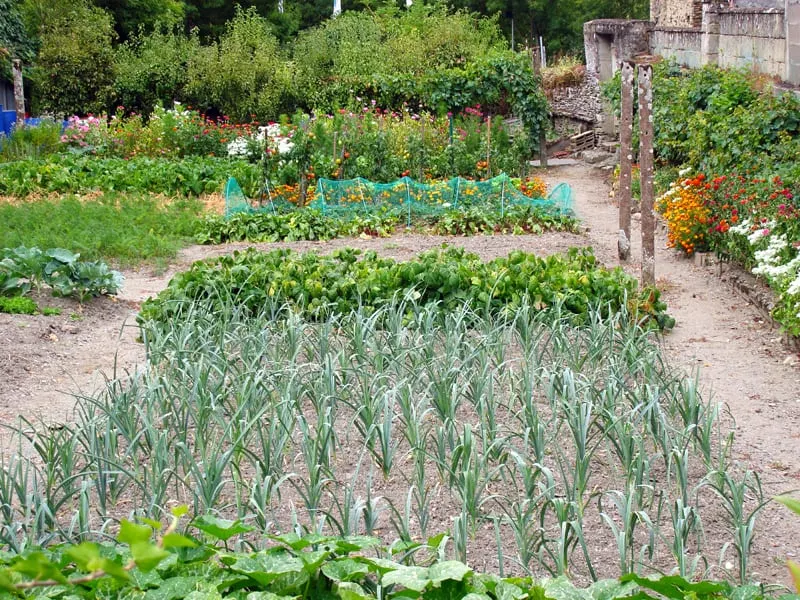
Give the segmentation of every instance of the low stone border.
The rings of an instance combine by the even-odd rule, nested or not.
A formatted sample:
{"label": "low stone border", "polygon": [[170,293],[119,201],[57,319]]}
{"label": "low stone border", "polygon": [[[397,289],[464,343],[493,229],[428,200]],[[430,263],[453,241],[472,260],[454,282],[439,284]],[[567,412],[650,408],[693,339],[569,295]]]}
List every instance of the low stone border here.
{"label": "low stone border", "polygon": [[[766,319],[776,328],[781,327],[772,319],[771,312],[776,304],[777,299],[773,290],[760,280],[734,263],[720,258],[711,253],[695,253],[694,258],[696,266],[714,266],[716,276],[726,283],[737,293],[743,297],[759,310]],[[783,333],[780,337],[785,348],[793,352],[800,352],[800,338]]]}

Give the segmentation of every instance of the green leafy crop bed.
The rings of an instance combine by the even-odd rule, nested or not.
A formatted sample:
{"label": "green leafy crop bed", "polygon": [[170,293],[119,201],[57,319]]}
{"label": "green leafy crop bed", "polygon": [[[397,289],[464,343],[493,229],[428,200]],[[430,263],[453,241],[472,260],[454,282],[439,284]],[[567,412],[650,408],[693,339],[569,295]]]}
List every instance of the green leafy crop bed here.
{"label": "green leafy crop bed", "polygon": [[[327,216],[314,209],[303,209],[284,213],[238,213],[226,219],[219,216],[208,216],[199,228],[196,238],[199,243],[214,244],[237,241],[266,242],[308,240],[325,240],[340,237],[353,237],[363,234],[373,236],[391,235],[405,218],[401,213],[390,211],[371,215]],[[469,235],[499,233],[522,234],[564,230],[573,232],[576,228],[576,222],[572,217],[550,214],[542,210],[530,207],[513,207],[502,212],[498,209],[476,207],[463,210],[450,210],[434,217],[419,219],[412,224],[417,228],[441,235]]]}
{"label": "green leafy crop bed", "polygon": [[[225,598],[247,600],[341,599],[346,600],[403,599],[424,598],[428,600],[682,600],[688,598],[695,600],[757,600],[765,597],[764,589],[756,585],[734,586],[725,582],[691,582],[677,575],[650,579],[631,574],[615,579],[602,579],[581,590],[565,576],[538,580],[532,577],[504,577],[476,572],[460,561],[443,559],[442,554],[449,540],[442,534],[423,543],[406,543],[385,547],[378,539],[366,536],[342,537],[284,535],[272,537],[273,547],[256,552],[231,552],[219,544],[253,529],[239,522],[201,516],[193,524],[194,535],[176,533],[177,518],[164,532],[155,520],[143,525],[123,520],[117,543],[66,545],[43,552],[31,551],[15,556],[0,556],[0,596],[13,597],[78,599],[84,598],[221,600]],[[153,542],[154,530],[159,534]]]}
{"label": "green leafy crop bed", "polygon": [[315,253],[297,254],[284,249],[265,253],[250,250],[207,262],[199,262],[172,280],[166,290],[142,306],[140,321],[166,321],[187,311],[197,302],[223,306],[230,300],[254,312],[267,304],[290,307],[313,318],[332,313],[347,313],[360,307],[372,311],[394,299],[407,297],[421,304],[439,303],[444,311],[465,304],[476,310],[512,313],[526,300],[539,310],[558,304],[574,315],[585,317],[591,307],[598,307],[602,312],[613,313],[626,306],[636,318],[651,319],[661,328],[672,324],[656,289],[637,290],[636,281],[619,269],[608,270],[599,266],[591,251],[573,249],[565,256],[538,257],[522,252],[514,252],[507,257],[485,262],[461,249],[449,248],[425,253],[414,260],[402,263],[373,253],[350,249],[339,250],[329,256],[320,256]]}

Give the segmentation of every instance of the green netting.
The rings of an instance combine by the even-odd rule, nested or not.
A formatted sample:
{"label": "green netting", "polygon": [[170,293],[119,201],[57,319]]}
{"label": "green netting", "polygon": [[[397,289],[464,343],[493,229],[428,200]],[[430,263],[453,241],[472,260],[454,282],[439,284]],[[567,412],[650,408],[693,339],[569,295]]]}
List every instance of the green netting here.
{"label": "green netting", "polygon": [[[310,206],[331,215],[374,212],[387,209],[404,212],[409,220],[414,216],[425,216],[434,215],[454,208],[487,207],[503,212],[512,206],[528,206],[537,207],[556,214],[570,214],[573,206],[571,188],[565,183],[558,184],[546,198],[532,198],[521,193],[506,174],[482,182],[456,178],[446,181],[428,184],[419,183],[407,177],[385,184],[377,183],[362,179],[341,180],[319,179],[316,188],[310,195]],[[269,211],[276,212],[283,209],[288,202],[268,194],[266,205],[256,208],[249,202],[234,179],[230,179],[226,187],[226,216],[239,212]]]}
{"label": "green netting", "polygon": [[234,214],[244,212],[253,212],[254,208],[248,199],[244,194],[235,178],[231,177],[226,181],[225,192],[225,216],[226,218]]}

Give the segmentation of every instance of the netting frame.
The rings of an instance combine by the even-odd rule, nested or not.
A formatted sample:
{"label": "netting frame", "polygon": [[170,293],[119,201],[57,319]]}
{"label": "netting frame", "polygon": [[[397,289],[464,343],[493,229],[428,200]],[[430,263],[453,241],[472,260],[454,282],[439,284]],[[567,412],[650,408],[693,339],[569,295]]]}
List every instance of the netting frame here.
{"label": "netting frame", "polygon": [[[341,180],[318,178],[315,190],[315,199],[307,206],[318,210],[324,215],[351,213],[372,214],[386,207],[402,208],[409,227],[414,215],[427,216],[440,214],[448,210],[491,204],[498,207],[502,217],[511,206],[539,207],[549,212],[561,215],[572,215],[573,198],[570,186],[561,182],[545,197],[529,197],[520,192],[506,173],[487,180],[477,181],[457,177],[433,183],[420,183],[406,176],[389,183],[379,183],[360,178]],[[269,200],[256,208],[244,195],[235,178],[228,178],[225,189],[225,218],[237,213],[278,212],[274,198],[267,187],[262,194],[262,203],[265,197]],[[350,202],[341,202],[343,190],[350,190],[347,197]],[[305,207],[288,205],[289,210],[301,210]],[[426,197],[437,201],[420,201]]]}

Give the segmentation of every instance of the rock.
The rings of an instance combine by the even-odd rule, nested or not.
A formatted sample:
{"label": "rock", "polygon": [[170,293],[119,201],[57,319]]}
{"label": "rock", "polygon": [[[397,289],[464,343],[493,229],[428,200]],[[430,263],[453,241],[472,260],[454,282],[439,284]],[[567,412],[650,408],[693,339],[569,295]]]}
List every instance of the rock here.
{"label": "rock", "polygon": [[609,160],[614,158],[613,154],[601,150],[593,149],[591,150],[586,150],[581,153],[581,158],[585,163],[593,165],[601,165]]}

